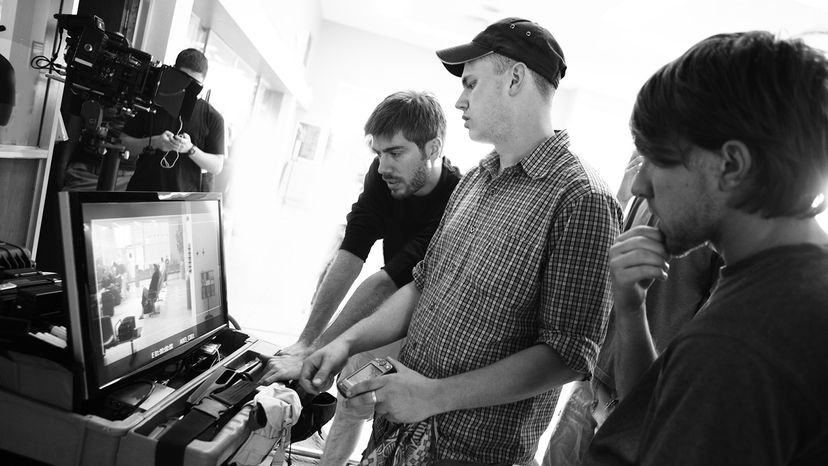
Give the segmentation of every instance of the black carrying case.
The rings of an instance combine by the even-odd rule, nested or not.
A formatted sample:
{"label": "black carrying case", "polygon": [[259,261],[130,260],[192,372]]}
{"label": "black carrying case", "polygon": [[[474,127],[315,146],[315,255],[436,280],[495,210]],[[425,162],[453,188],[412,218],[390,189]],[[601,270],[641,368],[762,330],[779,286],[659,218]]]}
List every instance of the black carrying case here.
{"label": "black carrying case", "polygon": [[32,267],[31,254],[26,248],[0,240],[0,268],[5,269],[23,269]]}

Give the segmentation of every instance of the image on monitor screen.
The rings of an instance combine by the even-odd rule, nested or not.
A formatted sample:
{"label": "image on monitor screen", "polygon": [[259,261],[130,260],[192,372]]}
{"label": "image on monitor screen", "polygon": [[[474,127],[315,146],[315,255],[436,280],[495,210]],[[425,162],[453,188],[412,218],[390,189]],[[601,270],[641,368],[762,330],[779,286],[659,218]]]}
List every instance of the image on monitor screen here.
{"label": "image on monitor screen", "polygon": [[[224,269],[222,259],[220,201],[199,195],[194,198],[146,199],[127,193],[67,193],[62,210],[67,210],[65,230],[71,235],[72,248],[67,248],[67,291],[73,332],[81,335],[75,351],[83,360],[90,393],[132,374],[185,351],[227,324]],[[75,276],[69,277],[70,262]],[[72,288],[77,294],[73,307]]]}

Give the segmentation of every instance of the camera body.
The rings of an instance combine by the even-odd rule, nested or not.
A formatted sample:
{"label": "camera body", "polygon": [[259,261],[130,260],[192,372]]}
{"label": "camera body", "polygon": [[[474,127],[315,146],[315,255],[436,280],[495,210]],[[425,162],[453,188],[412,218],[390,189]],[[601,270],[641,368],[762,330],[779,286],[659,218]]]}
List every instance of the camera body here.
{"label": "camera body", "polygon": [[83,137],[86,147],[102,155],[109,149],[124,151],[119,138],[125,121],[135,115],[137,111],[155,112],[161,110],[165,111],[175,118],[180,116],[185,119],[189,117],[202,87],[196,80],[176,68],[155,63],[150,54],[130,47],[127,40],[121,34],[106,31],[103,21],[96,16],[84,16],[64,14],[56,14],[58,29],[67,31],[66,47],[64,57],[66,62],[65,83],[82,102],[81,115],[84,121]]}
{"label": "camera body", "polygon": [[395,372],[393,365],[385,359],[381,358],[375,358],[351,374],[344,378],[340,378],[337,384],[337,388],[344,397],[349,398],[360,394],[362,392],[354,392],[353,387],[358,383],[378,377],[386,374]]}
{"label": "camera body", "polygon": [[96,99],[103,105],[121,105],[131,107],[136,103],[148,108],[151,103],[153,91],[153,75],[159,71],[152,63],[152,56],[145,52],[130,48],[126,40],[122,35],[105,31],[103,21],[95,16],[83,16],[63,14],[55,14],[59,28],[67,31],[65,58],[67,69],[66,82],[76,90]]}

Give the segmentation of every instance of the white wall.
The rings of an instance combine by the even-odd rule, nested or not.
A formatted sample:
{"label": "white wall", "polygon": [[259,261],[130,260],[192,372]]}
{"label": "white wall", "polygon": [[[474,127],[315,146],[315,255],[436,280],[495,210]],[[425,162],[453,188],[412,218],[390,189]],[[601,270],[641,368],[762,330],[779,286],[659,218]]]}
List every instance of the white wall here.
{"label": "white wall", "polygon": [[151,54],[155,60],[171,65],[175,60],[177,53],[183,48],[182,44],[186,43],[186,34],[190,13],[193,7],[193,0],[150,0],[147,5],[148,10],[142,44],[138,48]]}
{"label": "white wall", "polygon": [[[434,50],[420,47],[331,22],[324,21],[309,64],[308,77],[313,95],[313,103],[300,117],[317,124],[333,128],[346,125],[350,128],[351,137],[362,139],[362,126],[376,104],[390,93],[403,89],[430,90],[437,96],[444,108],[448,124],[445,154],[465,172],[491,150],[490,146],[470,141],[459,111],[453,107],[461,90],[460,80],[446,71],[436,56]],[[575,151],[600,171],[613,189],[618,186],[627,159],[632,149],[627,124],[633,96],[611,96],[587,89],[570,87],[564,79],[556,97],[552,118],[557,129],[569,129]],[[339,101],[348,100],[348,94],[361,96],[344,120],[336,118]],[[362,158],[366,167],[370,160],[370,153]]]}
{"label": "white wall", "polygon": [[[329,125],[337,100],[345,98],[342,93],[358,92],[364,96],[361,106],[352,110],[350,118],[358,137],[362,139],[362,126],[372,110],[383,98],[394,92],[407,89],[432,91],[443,105],[448,124],[445,152],[451,160],[465,169],[473,165],[489,150],[488,146],[470,142],[458,110],[453,107],[461,90],[460,79],[447,72],[432,50],[419,47],[331,22],[322,23],[316,48],[312,51],[308,75],[314,98],[313,103],[303,117],[324,125]],[[364,164],[371,162],[369,157]]]}

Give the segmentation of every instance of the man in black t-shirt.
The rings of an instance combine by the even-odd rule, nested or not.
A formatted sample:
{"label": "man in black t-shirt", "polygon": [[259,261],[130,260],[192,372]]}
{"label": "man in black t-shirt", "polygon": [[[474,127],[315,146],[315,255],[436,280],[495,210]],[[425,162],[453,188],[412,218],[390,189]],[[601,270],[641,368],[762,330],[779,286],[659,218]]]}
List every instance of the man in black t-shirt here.
{"label": "man in black t-shirt", "polygon": [[[609,252],[613,294],[615,382],[620,401],[592,439],[583,464],[587,466],[628,465],[828,465],[828,409],[821,403],[828,381],[828,286],[828,236],[816,216],[825,210],[828,187],[828,56],[798,39],[785,39],[765,30],[713,35],[697,44],[649,78],[639,92],[629,121],[635,147],[645,157],[632,185],[632,194],[645,199],[658,224],[635,226],[618,237]],[[648,325],[648,287],[656,280],[665,280],[674,273],[668,261],[704,244],[715,248],[725,265],[707,303],[678,332],[659,356]]]}
{"label": "man in black t-shirt", "polygon": [[[123,144],[134,154],[139,154],[134,173],[127,187],[128,191],[202,191],[201,180],[202,169],[215,176],[222,171],[225,157],[224,124],[222,115],[206,101],[198,99],[189,118],[173,117],[162,110],[152,114],[140,113],[128,122],[121,137]],[[185,49],[176,58],[175,67],[200,82],[204,81],[208,66],[206,57],[196,49]]]}
{"label": "man in black t-shirt", "polygon": [[[430,240],[437,228],[448,200],[460,177],[459,171],[442,154],[446,123],[440,104],[432,94],[407,91],[390,95],[379,104],[366,122],[365,134],[371,137],[371,149],[377,154],[365,177],[363,191],[348,215],[344,238],[315,295],[309,319],[298,341],[272,358],[262,382],[298,379],[304,358],[329,342],[373,311],[395,291],[412,281],[412,269],[423,257]],[[356,410],[340,399],[320,464],[344,464],[356,446],[362,425],[373,413],[372,409]],[[379,239],[383,240],[384,267],[369,277],[358,286],[333,323],[325,329],[331,317],[358,276],[373,244]],[[401,342],[354,356],[342,374],[349,374],[374,357],[396,356]]]}

